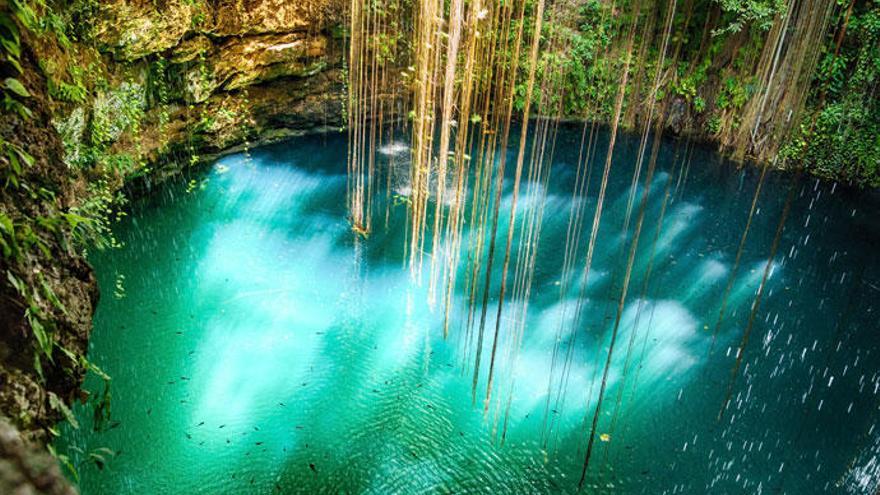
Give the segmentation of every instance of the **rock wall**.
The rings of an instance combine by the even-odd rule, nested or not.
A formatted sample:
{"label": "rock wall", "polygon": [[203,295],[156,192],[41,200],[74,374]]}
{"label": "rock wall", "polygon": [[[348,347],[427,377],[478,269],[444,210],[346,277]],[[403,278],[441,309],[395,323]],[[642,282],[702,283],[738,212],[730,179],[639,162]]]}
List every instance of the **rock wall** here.
{"label": "rock wall", "polygon": [[[0,261],[0,380],[0,415],[6,415],[33,440],[44,440],[47,428],[59,419],[63,412],[58,400],[69,402],[75,395],[84,370],[76,356],[85,352],[97,290],[91,269],[73,245],[72,232],[63,215],[79,202],[85,177],[64,165],[61,140],[51,125],[52,116],[46,95],[46,83],[40,72],[27,34],[23,32],[22,73],[18,78],[29,95],[25,101],[29,114],[6,113],[0,121],[0,141],[7,147],[14,147],[32,158],[32,164],[19,164],[21,171],[12,182],[7,152],[2,168],[6,183],[0,189],[0,218],[6,219],[3,241],[8,248]],[[48,340],[46,345],[35,342],[39,335]]]}
{"label": "rock wall", "polygon": [[24,441],[17,429],[4,419],[0,418],[0,493],[14,495],[46,494],[51,495],[73,495],[77,492],[72,488],[62,474],[56,459],[46,451]]}
{"label": "rock wall", "polygon": [[343,127],[342,17],[343,5],[340,0],[310,0],[293,2],[277,0],[168,0],[162,1],[136,0],[73,4],[64,17],[79,28],[73,49],[61,50],[56,42],[39,45],[39,59],[51,61],[50,88],[80,87],[83,98],[68,98],[62,91],[52,100],[56,126],[62,135],[68,162],[93,167],[96,155],[116,157],[124,163],[118,175],[121,180],[138,175],[163,176],[154,172],[157,165],[173,173],[182,163],[202,161],[227,148],[304,132]]}

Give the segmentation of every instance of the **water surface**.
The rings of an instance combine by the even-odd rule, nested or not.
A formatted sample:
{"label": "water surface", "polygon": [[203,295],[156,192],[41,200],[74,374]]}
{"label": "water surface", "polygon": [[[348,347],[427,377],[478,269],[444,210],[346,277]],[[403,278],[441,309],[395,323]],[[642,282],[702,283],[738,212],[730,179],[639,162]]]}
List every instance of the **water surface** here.
{"label": "water surface", "polygon": [[[58,447],[78,468],[81,493],[568,493],[576,490],[642,191],[638,190],[630,227],[624,231],[638,138],[622,136],[617,151],[568,375],[550,365],[558,335],[563,355],[568,351],[579,287],[559,295],[569,210],[582,201],[587,215],[574,279],[581,271],[601,174],[594,170],[587,195],[572,199],[581,129],[561,130],[548,188],[525,183],[517,215],[527,215],[547,193],[533,288],[523,341],[516,363],[500,359],[497,387],[488,415],[471,398],[472,349],[463,343],[464,287],[456,288],[450,339],[442,339],[443,305],[429,306],[427,283],[416,284],[404,264],[406,206],[393,200],[385,230],[383,201],[376,205],[378,227],[368,240],[356,241],[345,218],[345,137],[332,135],[301,138],[225,158],[137,201],[114,233],[125,247],[92,254],[101,292],[89,357],[112,377],[111,419],[95,429],[93,411],[103,385],[95,375],[86,381],[94,400],[75,409],[81,428],[65,427]],[[644,223],[614,354],[586,489],[590,493],[872,493],[877,490],[880,435],[876,428],[880,374],[877,303],[880,298],[879,228],[877,197],[790,174],[767,174],[714,345],[713,336],[759,177],[755,167],[737,168],[698,146],[671,140],[664,143],[648,197]],[[717,419],[787,197],[792,202],[724,417]],[[511,189],[509,180],[502,203],[500,239],[505,239]],[[383,148],[382,160],[392,155],[405,168],[405,146]],[[489,301],[487,329],[491,333],[497,300]],[[503,445],[505,401],[513,390]],[[393,186],[405,193],[402,171]],[[486,390],[484,365],[477,395]],[[604,162],[601,138],[596,169]]]}

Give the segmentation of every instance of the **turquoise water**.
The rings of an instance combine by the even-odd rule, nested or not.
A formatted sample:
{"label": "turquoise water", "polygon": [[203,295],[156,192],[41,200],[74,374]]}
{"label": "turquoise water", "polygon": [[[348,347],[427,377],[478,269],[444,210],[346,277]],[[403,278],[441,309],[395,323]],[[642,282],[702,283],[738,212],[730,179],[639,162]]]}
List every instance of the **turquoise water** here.
{"label": "turquoise water", "polygon": [[[404,264],[406,206],[391,204],[388,229],[384,229],[384,202],[376,206],[378,226],[368,240],[355,240],[345,218],[345,136],[306,137],[228,157],[138,200],[114,233],[125,247],[92,254],[101,292],[89,357],[112,377],[110,419],[95,426],[94,411],[104,385],[95,375],[86,380],[94,399],[75,408],[80,427],[65,426],[57,448],[72,458],[83,494],[168,493],[571,493],[577,489],[635,220],[623,231],[638,140],[624,135],[616,152],[591,274],[573,345],[568,324],[560,336],[560,353],[573,356],[568,374],[550,364],[562,318],[573,322],[577,284],[560,296],[564,244],[570,208],[583,204],[586,224],[575,270],[581,271],[601,173],[593,172],[586,196],[572,198],[581,129],[561,130],[548,189],[524,187],[517,215],[525,215],[541,203],[526,192],[547,193],[534,280],[521,350],[516,361],[499,358],[496,391],[488,413],[470,400],[474,350],[463,343],[464,287],[456,288],[450,338],[442,339],[443,305],[429,306],[427,283],[416,284]],[[671,140],[664,143],[649,196],[630,288],[623,310],[585,493],[874,493],[878,485],[880,354],[878,303],[880,297],[878,196],[787,174],[767,174],[714,346],[713,333],[758,181],[757,168],[739,169],[698,146]],[[724,417],[717,419],[784,206],[790,196],[791,206]],[[498,237],[505,240],[511,187],[507,184]],[[391,145],[380,151],[383,160],[407,148]],[[487,331],[490,336],[497,300],[491,298]],[[505,403],[513,390],[503,445]],[[405,192],[403,167],[392,183]],[[482,368],[478,395],[485,393],[486,366]],[[505,318],[520,306],[507,302]],[[502,343],[513,325],[504,321]]]}

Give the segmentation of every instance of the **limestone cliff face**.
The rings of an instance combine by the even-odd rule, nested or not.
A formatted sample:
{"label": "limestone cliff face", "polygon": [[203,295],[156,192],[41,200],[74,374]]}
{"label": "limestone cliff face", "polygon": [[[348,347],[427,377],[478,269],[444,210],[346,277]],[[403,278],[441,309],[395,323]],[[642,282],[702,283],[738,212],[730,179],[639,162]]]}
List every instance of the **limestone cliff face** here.
{"label": "limestone cliff face", "polygon": [[283,0],[221,0],[207,1],[167,0],[155,2],[146,0],[119,0],[103,3],[96,8],[93,34],[103,52],[111,52],[119,60],[135,60],[176,47],[187,37],[195,33],[208,35],[216,39],[235,37],[240,38],[264,34],[279,34],[297,32],[310,32],[315,35],[332,23],[340,20],[341,4],[332,0],[303,0],[294,2]]}
{"label": "limestone cliff face", "polygon": [[116,0],[71,7],[66,14],[72,25],[79,26],[79,42],[66,49],[52,43],[39,42],[35,48],[49,82],[54,125],[61,135],[68,161],[93,166],[94,155],[111,156],[126,164],[119,175],[151,175],[146,169],[174,167],[212,157],[215,152],[234,146],[311,130],[339,129],[343,124],[342,51],[341,27],[343,6],[341,0],[309,0],[293,2],[278,0]]}
{"label": "limestone cliff face", "polygon": [[179,1],[154,2],[148,1],[121,1],[104,3],[99,6],[86,33],[99,51],[112,57],[110,62],[136,63],[164,57],[171,61],[170,71],[184,78],[183,92],[178,95],[188,102],[202,102],[219,90],[230,91],[283,78],[308,77],[339,61],[338,53],[331,53],[328,30],[332,23],[339,23],[341,7],[330,0],[295,2],[271,0],[209,2]]}
{"label": "limestone cliff face", "polygon": [[[46,462],[38,447],[52,440],[47,431],[64,416],[66,405],[80,398],[79,386],[89,364],[83,361],[98,293],[93,274],[74,238],[81,209],[99,207],[124,184],[154,182],[230,148],[299,133],[340,128],[343,124],[341,40],[333,34],[340,29],[342,6],[338,0],[114,0],[64,4],[53,11],[79,30],[62,36],[21,26],[21,80],[29,96],[24,100],[32,116],[5,114],[0,119],[0,143],[9,143],[35,159],[22,174],[20,187],[0,187],[0,234],[7,235],[9,221],[23,247],[0,257],[0,422],[0,492],[67,493],[71,491],[54,467],[36,469]],[[0,173],[7,174],[8,161],[0,157]],[[12,8],[0,0],[0,13],[11,13]],[[49,347],[51,357],[39,349]]]}

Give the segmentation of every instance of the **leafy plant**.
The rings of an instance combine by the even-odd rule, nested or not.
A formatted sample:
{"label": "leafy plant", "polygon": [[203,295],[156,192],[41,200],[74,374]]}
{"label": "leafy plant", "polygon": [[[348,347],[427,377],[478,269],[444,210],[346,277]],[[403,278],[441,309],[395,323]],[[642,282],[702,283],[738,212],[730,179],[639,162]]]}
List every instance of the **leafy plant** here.
{"label": "leafy plant", "polygon": [[784,12],[787,5],[787,0],[714,0],[728,16],[727,25],[713,32],[716,36],[726,33],[737,32],[749,26],[754,26],[763,31],[769,30],[775,17]]}

